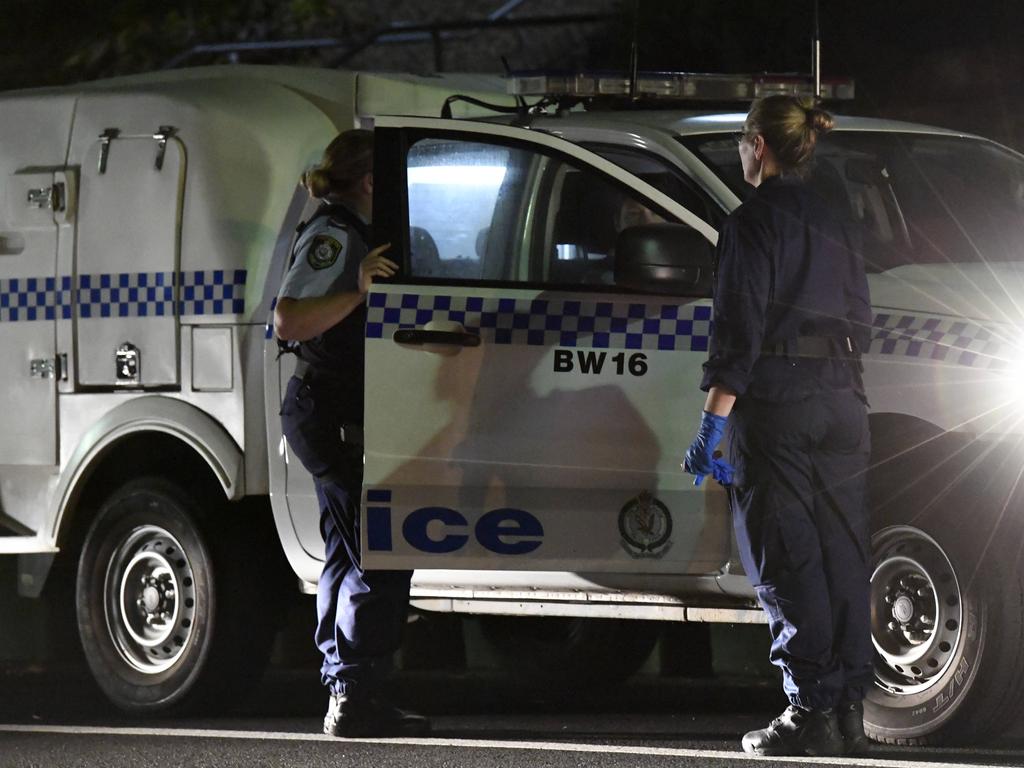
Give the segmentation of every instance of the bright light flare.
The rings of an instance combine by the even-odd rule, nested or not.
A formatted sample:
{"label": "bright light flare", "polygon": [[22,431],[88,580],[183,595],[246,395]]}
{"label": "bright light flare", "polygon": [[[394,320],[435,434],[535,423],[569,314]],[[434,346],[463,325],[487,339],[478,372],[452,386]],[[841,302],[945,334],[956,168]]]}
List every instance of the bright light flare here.
{"label": "bright light flare", "polygon": [[1015,350],[1014,357],[1000,370],[998,381],[1005,394],[1006,399],[1017,401],[1024,401],[1024,350]]}

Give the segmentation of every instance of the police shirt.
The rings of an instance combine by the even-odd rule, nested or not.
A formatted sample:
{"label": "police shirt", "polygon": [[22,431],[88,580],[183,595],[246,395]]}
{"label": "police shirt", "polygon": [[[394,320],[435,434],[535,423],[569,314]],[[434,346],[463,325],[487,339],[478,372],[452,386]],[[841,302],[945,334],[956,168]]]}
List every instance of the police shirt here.
{"label": "police shirt", "polygon": [[278,298],[304,298],[317,297],[341,291],[353,291],[358,289],[358,266],[369,250],[356,231],[350,233],[350,225],[331,215],[320,215],[312,218],[299,235],[293,249],[294,258],[278,294]]}
{"label": "police shirt", "polygon": [[860,351],[868,349],[872,316],[866,276],[853,224],[840,221],[823,199],[798,179],[772,176],[755,189],[751,197],[726,218],[717,245],[712,334],[701,389],[719,385],[743,395],[774,402],[798,401],[826,389],[854,389],[863,395],[858,362],[844,358],[801,358],[762,354],[762,350],[804,336],[851,337]]}
{"label": "police shirt", "polygon": [[[278,298],[302,299],[358,290],[359,265],[368,252],[368,247],[353,221],[363,222],[352,211],[340,216],[335,205],[332,214],[325,214],[323,207],[300,232],[293,249],[293,259],[278,294]],[[336,393],[344,389],[346,399],[361,416],[364,361],[365,304],[361,304],[340,322],[320,335],[299,345],[298,356],[311,365],[314,374],[329,381]]]}

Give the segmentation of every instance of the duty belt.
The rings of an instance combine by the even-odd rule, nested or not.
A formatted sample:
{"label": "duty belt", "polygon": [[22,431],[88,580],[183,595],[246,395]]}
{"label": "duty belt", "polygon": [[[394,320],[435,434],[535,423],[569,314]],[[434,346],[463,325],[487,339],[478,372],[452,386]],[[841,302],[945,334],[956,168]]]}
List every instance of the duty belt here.
{"label": "duty belt", "polygon": [[847,336],[840,337],[832,336],[802,336],[772,345],[763,345],[761,355],[772,356],[802,357],[815,358],[828,358],[851,357],[855,352],[856,348],[852,338]]}
{"label": "duty belt", "polygon": [[[354,422],[345,421],[340,424],[340,436],[342,443],[358,448],[361,448],[364,444],[364,434],[362,425]],[[316,371],[321,369],[317,369],[307,361],[300,358],[297,359],[295,369],[293,375],[307,383],[308,383]]]}

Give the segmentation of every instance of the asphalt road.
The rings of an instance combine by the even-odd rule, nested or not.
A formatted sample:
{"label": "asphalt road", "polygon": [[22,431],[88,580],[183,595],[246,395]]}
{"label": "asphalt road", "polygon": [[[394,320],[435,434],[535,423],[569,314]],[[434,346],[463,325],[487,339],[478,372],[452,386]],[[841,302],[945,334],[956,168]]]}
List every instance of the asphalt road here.
{"label": "asphalt road", "polygon": [[391,691],[396,700],[433,718],[432,738],[411,740],[336,740],[318,734],[325,700],[313,672],[280,669],[270,673],[258,690],[232,713],[196,719],[133,720],[111,710],[79,671],[10,666],[0,673],[0,768],[182,766],[314,768],[324,766],[510,767],[647,766],[849,765],[918,767],[935,766],[1024,765],[1024,736],[1010,736],[974,749],[879,748],[866,759],[750,759],[740,753],[738,740],[743,731],[760,726],[780,711],[784,703],[771,682],[752,685],[734,680],[685,678],[642,675],[620,688],[598,686],[593,691],[527,691],[489,672],[400,672]]}

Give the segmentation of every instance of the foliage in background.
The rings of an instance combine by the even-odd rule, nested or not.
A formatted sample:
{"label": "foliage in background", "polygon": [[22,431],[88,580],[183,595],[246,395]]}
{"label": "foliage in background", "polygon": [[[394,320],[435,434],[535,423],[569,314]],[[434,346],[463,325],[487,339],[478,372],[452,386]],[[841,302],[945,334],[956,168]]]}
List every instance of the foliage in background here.
{"label": "foliage in background", "polygon": [[[199,44],[334,36],[352,44],[392,22],[418,23],[485,17],[506,4],[506,0],[190,0],[160,4],[149,0],[5,0],[0,33],[0,89],[67,83],[160,68],[179,54]],[[1015,146],[1024,146],[1018,78],[1024,59],[1018,43],[1024,31],[1024,4],[1016,0],[960,0],[950,3],[880,0],[820,0],[825,72],[856,77],[859,97],[853,111],[918,120],[987,135]],[[605,12],[617,14],[614,23],[509,30],[467,31],[447,35],[441,63],[447,70],[498,71],[502,55],[518,68],[627,67],[632,13],[638,7],[641,65],[646,68],[733,72],[809,70],[812,0],[525,0],[510,16]],[[351,67],[424,72],[434,69],[434,48],[428,41],[410,44],[371,46],[348,62]],[[244,54],[241,61],[324,64],[340,52],[302,50],[272,55]],[[207,56],[191,59],[189,64],[222,63],[227,59]]]}

